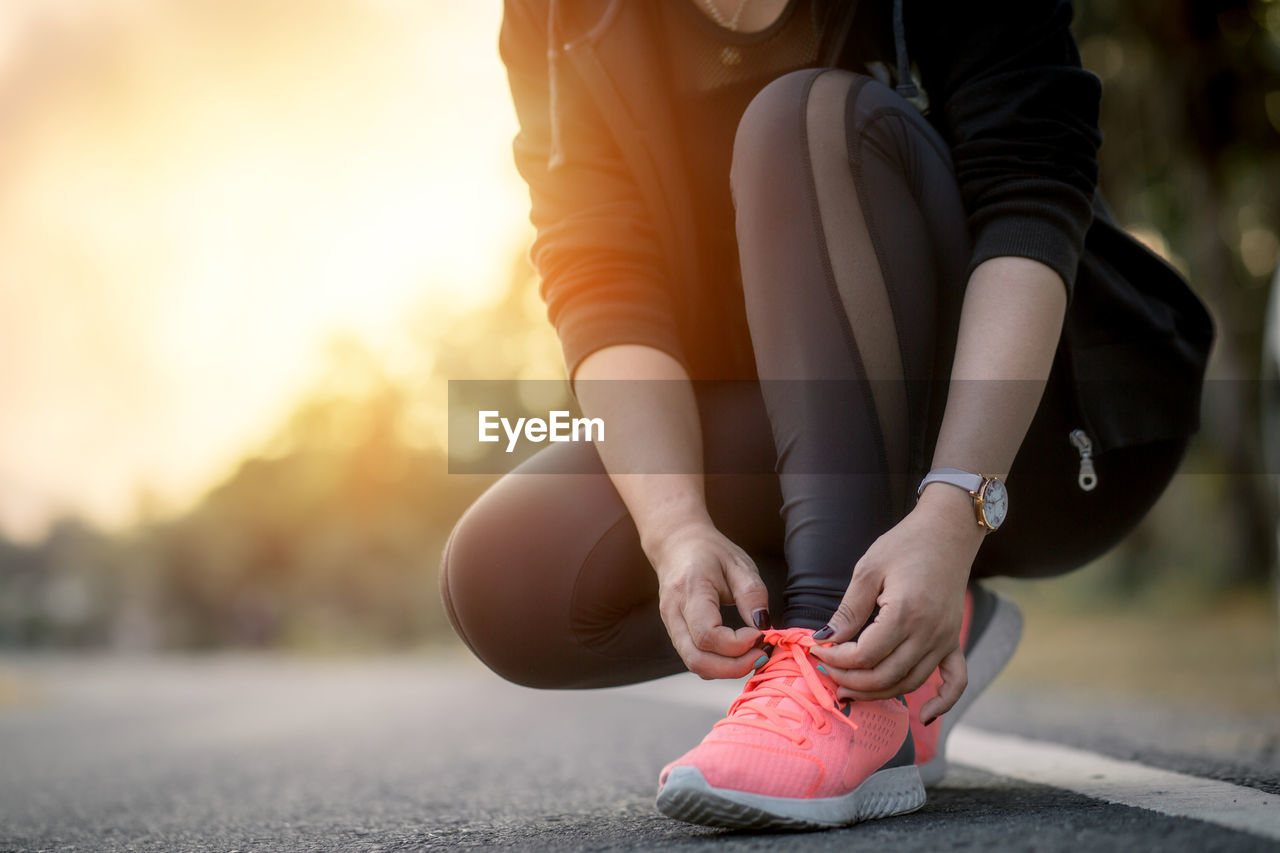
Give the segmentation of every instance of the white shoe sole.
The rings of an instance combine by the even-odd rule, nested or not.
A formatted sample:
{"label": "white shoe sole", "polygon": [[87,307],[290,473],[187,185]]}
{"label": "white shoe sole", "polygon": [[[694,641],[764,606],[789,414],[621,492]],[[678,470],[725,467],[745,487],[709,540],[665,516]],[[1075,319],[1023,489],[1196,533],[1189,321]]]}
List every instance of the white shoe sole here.
{"label": "white shoe sole", "polygon": [[877,771],[850,793],[839,797],[816,799],[785,798],[712,787],[695,767],[675,767],[657,794],[657,807],[660,812],[671,818],[694,824],[741,829],[815,829],[849,825],[861,821],[908,813],[917,810],[925,803],[926,795],[917,767],[910,765]]}
{"label": "white shoe sole", "polygon": [[931,760],[918,766],[923,785],[930,787],[940,782],[947,772],[946,745],[950,732],[974,702],[998,675],[1013,655],[1022,636],[1023,622],[1020,611],[1014,602],[993,592],[998,602],[984,631],[966,656],[968,679],[967,687],[954,707],[940,718],[936,724],[941,726],[936,754]]}

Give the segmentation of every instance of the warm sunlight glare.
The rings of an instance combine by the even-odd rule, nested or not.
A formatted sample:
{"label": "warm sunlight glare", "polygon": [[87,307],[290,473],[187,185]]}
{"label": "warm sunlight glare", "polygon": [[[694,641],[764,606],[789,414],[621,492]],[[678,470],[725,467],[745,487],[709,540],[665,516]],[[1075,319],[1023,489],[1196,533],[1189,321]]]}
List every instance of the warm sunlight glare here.
{"label": "warm sunlight glare", "polygon": [[315,372],[326,342],[339,332],[359,335],[374,348],[391,347],[406,314],[432,306],[444,316],[491,295],[505,280],[513,256],[526,241],[527,196],[510,160],[515,121],[496,48],[500,3],[448,0],[76,0],[5,0],[0,19],[0,526],[17,537],[36,537],[58,513],[77,513],[113,526],[132,520],[142,499],[174,507],[204,488],[284,416]]}

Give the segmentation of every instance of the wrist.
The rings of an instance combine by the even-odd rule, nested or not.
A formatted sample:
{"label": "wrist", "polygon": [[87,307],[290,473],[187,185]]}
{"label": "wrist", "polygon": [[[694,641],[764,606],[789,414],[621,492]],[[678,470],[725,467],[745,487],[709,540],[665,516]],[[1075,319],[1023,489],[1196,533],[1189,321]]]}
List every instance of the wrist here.
{"label": "wrist", "polygon": [[942,527],[947,533],[972,546],[976,550],[988,531],[976,518],[973,495],[961,488],[944,482],[931,482],[925,486],[920,495],[914,511],[923,512],[936,524]]}
{"label": "wrist", "polygon": [[690,534],[714,528],[714,524],[706,508],[704,500],[699,496],[669,500],[643,516],[643,521],[637,524],[642,549],[655,565],[660,559],[660,553],[671,543]]}

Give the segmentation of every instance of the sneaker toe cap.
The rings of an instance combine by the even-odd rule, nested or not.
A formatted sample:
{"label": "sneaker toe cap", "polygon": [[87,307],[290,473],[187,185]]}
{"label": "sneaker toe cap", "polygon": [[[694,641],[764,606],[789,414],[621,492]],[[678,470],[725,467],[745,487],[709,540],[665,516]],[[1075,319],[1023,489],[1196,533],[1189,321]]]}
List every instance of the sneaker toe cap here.
{"label": "sneaker toe cap", "polygon": [[804,751],[728,742],[722,743],[711,742],[703,744],[663,769],[659,781],[660,786],[665,785],[672,769],[678,766],[691,766],[698,769],[707,783],[712,787],[779,796],[810,797],[820,787],[826,775],[822,762],[815,756]]}

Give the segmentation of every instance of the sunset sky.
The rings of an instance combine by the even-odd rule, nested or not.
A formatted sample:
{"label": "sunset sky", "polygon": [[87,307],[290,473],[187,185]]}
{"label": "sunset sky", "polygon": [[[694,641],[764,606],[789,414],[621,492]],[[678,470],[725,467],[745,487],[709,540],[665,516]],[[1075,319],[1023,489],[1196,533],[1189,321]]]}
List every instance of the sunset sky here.
{"label": "sunset sky", "polygon": [[317,374],[326,342],[341,331],[360,335],[378,352],[394,349],[406,313],[434,310],[442,319],[491,295],[528,239],[527,196],[509,157],[515,123],[496,46],[501,4],[494,0],[5,0],[0,17],[0,530],[12,537],[32,539],[59,513],[79,513],[109,527],[131,521],[143,493],[174,509],[195,496],[270,432]]}

